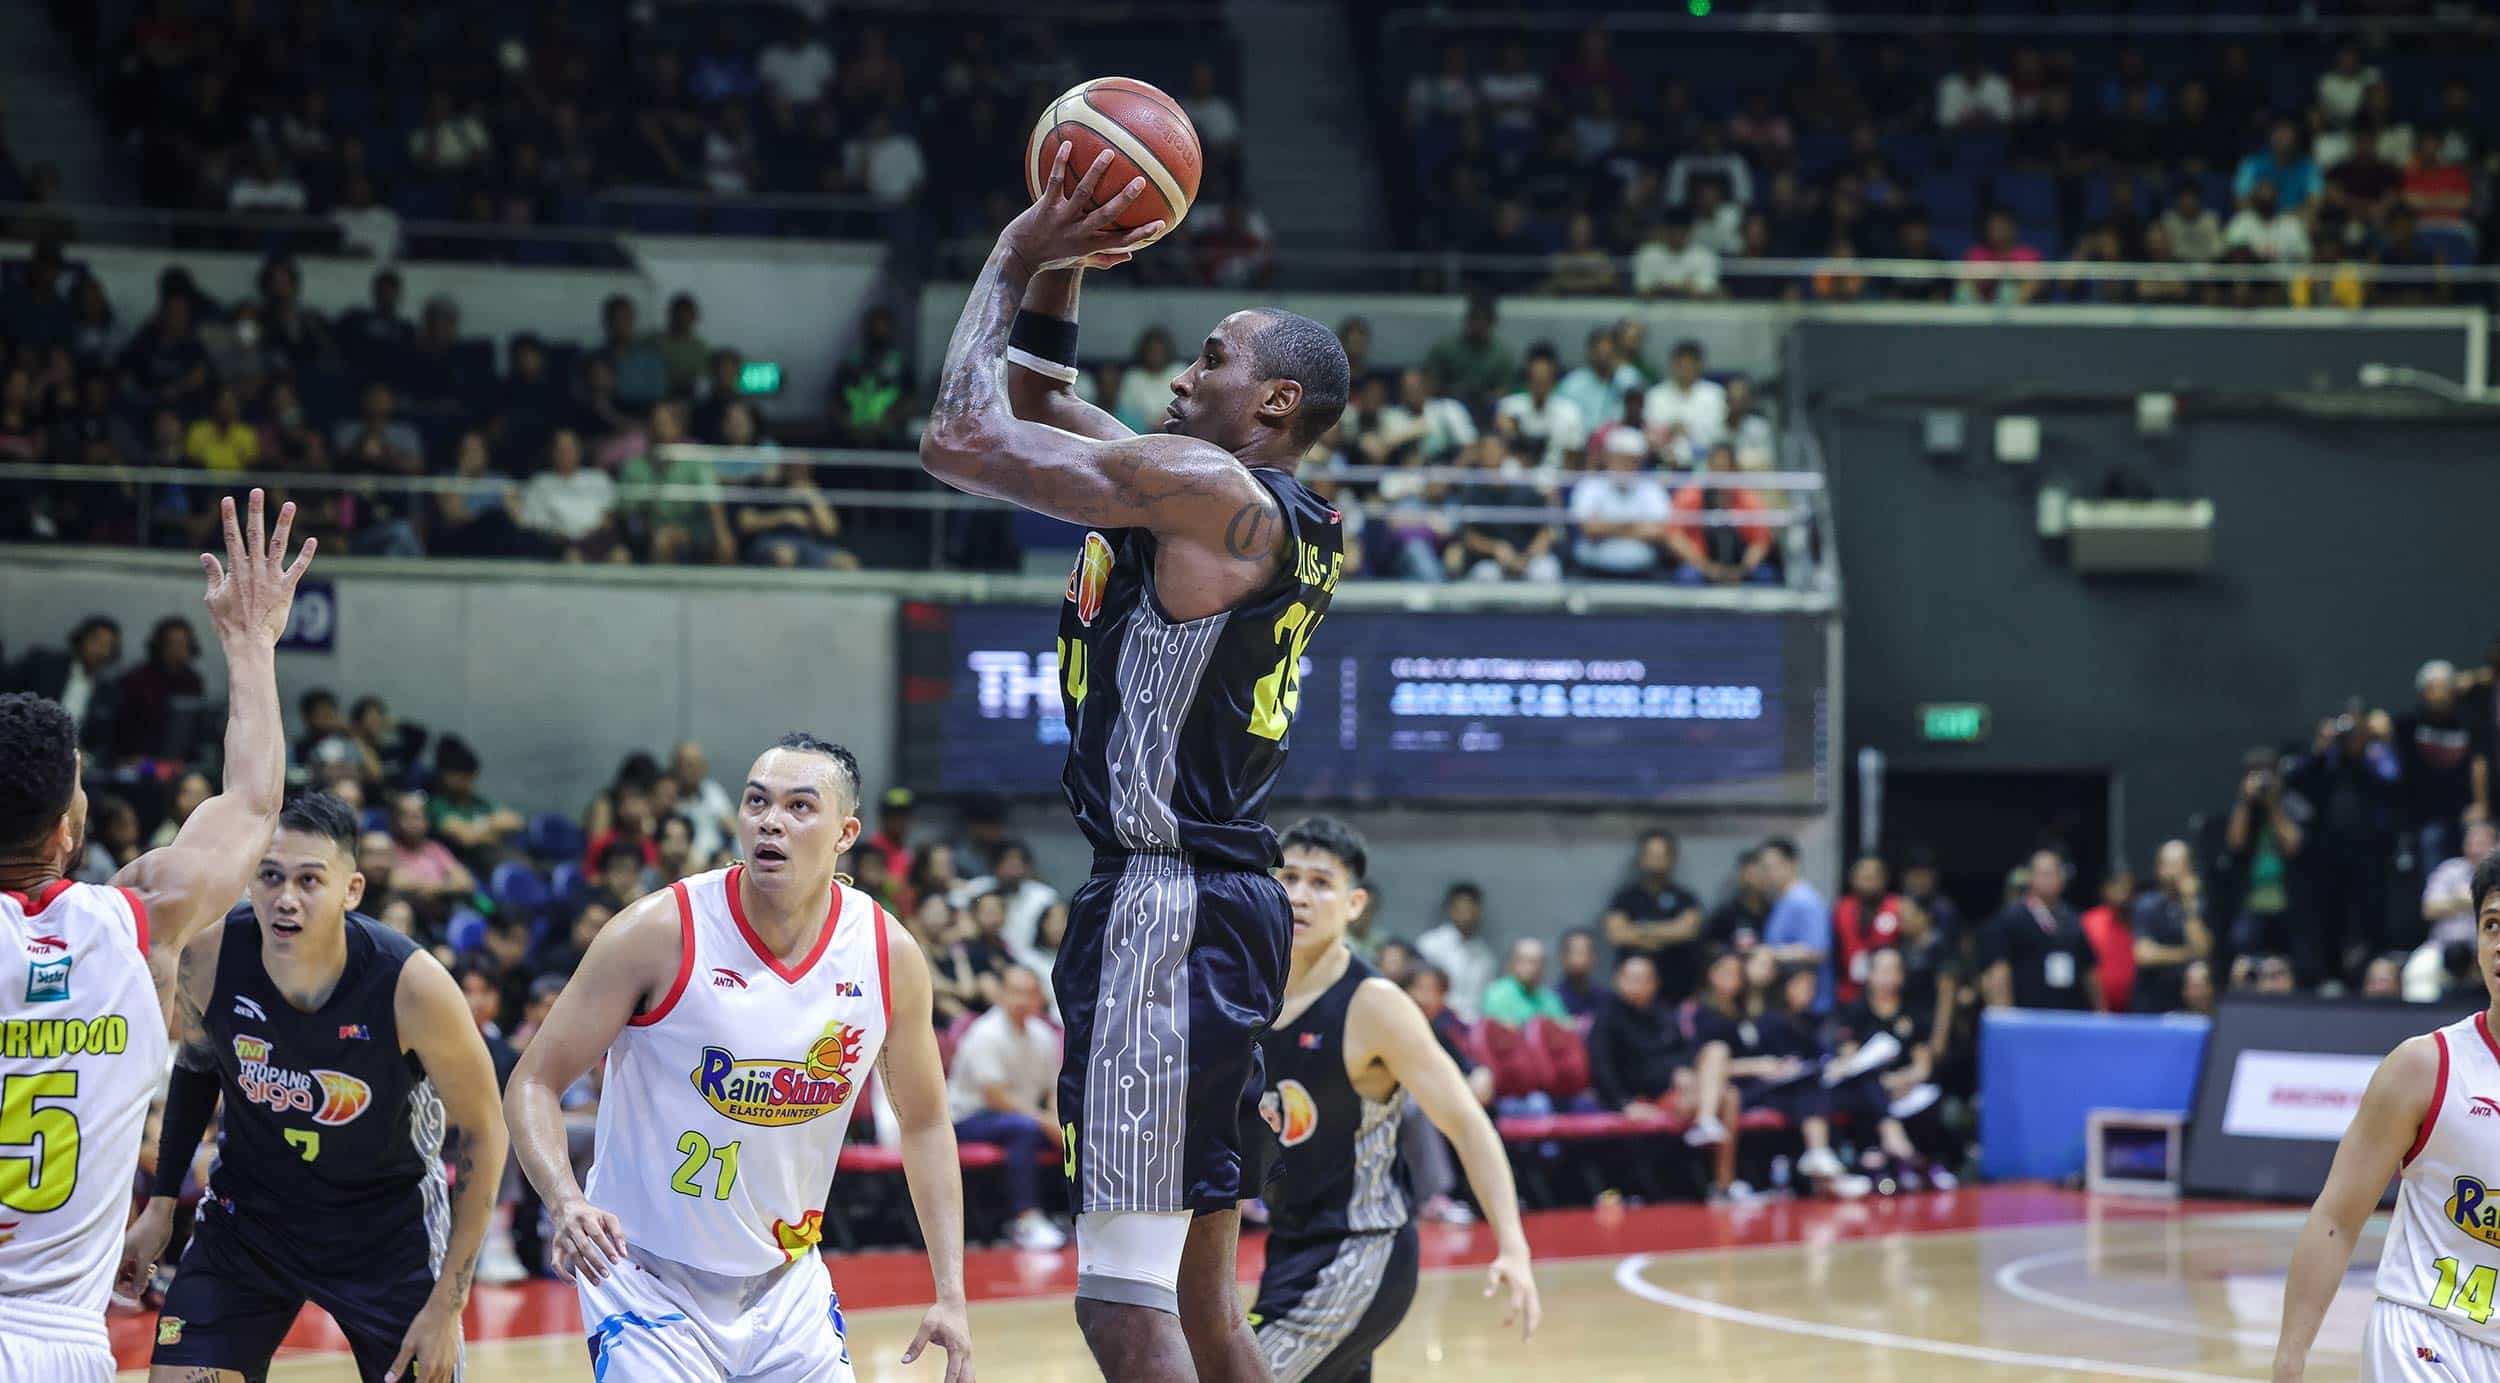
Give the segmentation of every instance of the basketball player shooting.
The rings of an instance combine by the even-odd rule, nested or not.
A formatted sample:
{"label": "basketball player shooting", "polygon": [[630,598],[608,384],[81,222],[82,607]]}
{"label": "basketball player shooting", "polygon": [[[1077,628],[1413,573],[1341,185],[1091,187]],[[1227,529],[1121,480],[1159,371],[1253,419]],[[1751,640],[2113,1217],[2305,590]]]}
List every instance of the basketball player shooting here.
{"label": "basketball player shooting", "polygon": [[1313,320],[1276,309],[1240,310],[1219,321],[1179,377],[1159,432],[1139,436],[1072,395],[1080,272],[1122,262],[1162,231],[1160,221],[1123,231],[1117,223],[1148,182],[1136,176],[1097,206],[1108,150],[1070,186],[1070,145],[1058,145],[1035,203],[1002,232],[957,323],[921,451],[925,468],[949,484],[1088,527],[1060,618],[1062,696],[1071,742],[1062,785],[1096,862],[1072,901],[1053,980],[1067,1030],[1058,1097],[1077,1221],[1079,1326],[1109,1383],[1267,1379],[1234,1293],[1243,1118],[1254,1118],[1262,1084],[1255,1037],[1275,1017],[1284,987],[1291,924],[1265,811],[1298,700],[1299,664],[1343,571],[1340,516],[1294,478],[1299,456],[1343,412],[1349,367],[1337,337]]}
{"label": "basketball player shooting", "polygon": [[2402,1178],[2374,1280],[2375,1296],[2363,1335],[2360,1377],[2370,1383],[2500,1383],[2500,1324],[2493,1321],[2500,1280],[2500,1197],[2491,1188],[2500,1157],[2500,1130],[2483,1114],[2500,1096],[2500,894],[2500,851],[2480,859],[2471,878],[2478,969],[2492,1002],[2482,1012],[2399,1044],[2374,1072],[2300,1235],[2290,1265],[2272,1375],[2276,1383],[2299,1383],[2325,1313],[2344,1279],[2357,1237],[2392,1177]]}
{"label": "basketball player shooting", "polygon": [[[902,1361],[935,1344],[948,1354],[945,1383],[974,1383],[963,1285],[961,1171],[932,1016],[931,979],[918,944],[866,894],[846,886],[835,867],[858,839],[859,768],[847,748],[795,733],[753,762],[735,819],[742,864],[684,879],[629,906],[602,929],[520,1060],[505,1100],[516,1151],[551,1216],[555,1266],[574,1275],[597,1378],[621,1383],[852,1383],[841,1309],[818,1251],[824,1206],[860,1088],[875,1069],[901,1124],[906,1177],[930,1258],[936,1298]],[[606,1075],[587,1190],[573,1174],[559,1094],[604,1055]]]}
{"label": "basketball player shooting", "polygon": [[88,801],[81,784],[77,725],[58,703],[23,694],[0,696],[0,1209],[0,1383],[110,1383],[116,1368],[103,1321],[117,1265],[148,1105],[158,1086],[167,1047],[163,1012],[176,957],[196,931],[221,917],[243,889],[271,837],[282,803],[285,751],[273,656],[315,543],[285,564],[294,506],[281,506],[273,533],[266,527],[263,492],[253,490],[244,524],[231,497],[221,501],[225,561],[203,553],[208,613],[229,670],[222,790],[191,813],[171,844],[138,857],[103,886],[73,883],[66,875],[83,850]]}

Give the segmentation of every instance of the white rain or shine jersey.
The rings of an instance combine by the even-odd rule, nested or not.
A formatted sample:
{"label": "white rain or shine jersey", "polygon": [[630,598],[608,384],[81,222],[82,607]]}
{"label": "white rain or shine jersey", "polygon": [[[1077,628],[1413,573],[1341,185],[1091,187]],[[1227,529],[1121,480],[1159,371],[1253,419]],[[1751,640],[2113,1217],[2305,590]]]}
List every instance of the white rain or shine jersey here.
{"label": "white rain or shine jersey", "polygon": [[169,1050],[161,1002],[147,959],[148,930],[145,907],[131,890],[59,880],[33,896],[0,892],[0,1330],[39,1327],[21,1317],[39,1313],[50,1337],[82,1317],[95,1342],[105,1341],[103,1322],[131,1205],[132,1182],[147,1112],[168,1068]]}
{"label": "white rain or shine jersey", "polygon": [[865,893],[834,883],[826,924],[812,953],[792,966],[776,960],[746,922],[739,898],[740,866],[692,877],[672,885],[681,927],[681,964],[671,990],[622,1032],[608,1052],[587,1197],[621,1219],[625,1242],[669,1261],[728,1276],[760,1275],[794,1261],[821,1242],[822,1210],[854,1108],[881,1051],[890,1019],[885,916]]}
{"label": "white rain or shine jersey", "polygon": [[2402,1170],[2396,1202],[2374,1282],[2377,1298],[2432,1313],[2460,1334],[2500,1348],[2500,1174],[2500,1049],[2482,1011],[2433,1032],[2439,1048],[2438,1089]]}

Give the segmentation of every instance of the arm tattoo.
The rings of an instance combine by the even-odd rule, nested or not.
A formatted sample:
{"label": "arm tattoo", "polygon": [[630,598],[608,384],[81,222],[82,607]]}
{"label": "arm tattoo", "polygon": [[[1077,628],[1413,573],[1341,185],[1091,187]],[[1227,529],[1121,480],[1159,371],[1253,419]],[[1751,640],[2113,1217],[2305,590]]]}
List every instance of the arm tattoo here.
{"label": "arm tattoo", "polygon": [[[454,1124],[447,1127],[443,1155],[453,1185],[461,1195],[466,1193],[476,1173],[473,1139],[465,1126]],[[461,1301],[465,1301],[472,1283],[478,1254],[474,1247],[453,1270],[453,1289]]]}
{"label": "arm tattoo", "polygon": [[1242,505],[1227,524],[1223,544],[1225,552],[1237,561],[1264,560],[1272,556],[1273,544],[1271,525],[1276,519],[1275,504],[1263,493],[1259,498]]}
{"label": "arm tattoo", "polygon": [[968,419],[997,405],[1001,399],[999,376],[1006,337],[1022,296],[1022,286],[1006,282],[1006,266],[1011,257],[1003,248],[994,250],[975,283],[949,343],[929,421],[931,426]]}
{"label": "arm tattoo", "polygon": [[188,1069],[209,1071],[216,1070],[215,1050],[209,1035],[205,1015],[205,1004],[194,989],[199,962],[194,952],[186,945],[179,954],[175,984],[178,1007],[177,1063]]}

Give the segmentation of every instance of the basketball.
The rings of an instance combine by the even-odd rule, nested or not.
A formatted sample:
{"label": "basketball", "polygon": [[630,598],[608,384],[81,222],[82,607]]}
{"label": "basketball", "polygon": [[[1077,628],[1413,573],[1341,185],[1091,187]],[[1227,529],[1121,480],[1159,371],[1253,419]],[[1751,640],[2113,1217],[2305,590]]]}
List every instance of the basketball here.
{"label": "basketball", "polygon": [[1038,197],[1060,143],[1072,144],[1068,177],[1080,178],[1103,149],[1110,148],[1116,156],[1098,186],[1104,200],[1142,174],[1148,185],[1118,221],[1126,229],[1161,220],[1166,225],[1158,240],[1181,224],[1197,194],[1203,163],[1200,140],[1188,116],[1174,99],[1149,83],[1124,77],[1101,77],[1081,83],[1051,102],[1037,120],[1027,145],[1027,194]]}

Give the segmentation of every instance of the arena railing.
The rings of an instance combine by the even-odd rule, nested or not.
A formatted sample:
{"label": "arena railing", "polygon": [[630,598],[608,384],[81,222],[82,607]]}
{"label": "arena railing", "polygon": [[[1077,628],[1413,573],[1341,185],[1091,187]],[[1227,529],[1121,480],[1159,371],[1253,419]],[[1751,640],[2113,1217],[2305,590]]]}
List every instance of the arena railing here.
{"label": "arena railing", "polygon": [[[0,462],[0,489],[24,497],[35,487],[65,485],[123,486],[136,519],[140,544],[153,545],[158,527],[179,517],[159,510],[169,492],[201,496],[256,486],[288,496],[338,494],[401,500],[416,512],[424,499],[447,494],[491,501],[524,483],[507,478],[467,478],[454,475],[380,476],[296,470],[205,471],[200,468]],[[941,567],[948,515],[966,512],[1013,513],[1014,505],[921,482],[917,456],[906,452],[791,447],[763,450],[686,444],[662,449],[665,456],[715,464],[725,461],[892,473],[920,488],[884,489],[853,485],[813,491],[835,509],[902,522],[926,516],[931,568]],[[1357,485],[1395,476],[1462,485],[1492,482],[1549,492],[1557,502],[1545,505],[1442,504],[1433,511],[1454,523],[1474,521],[1571,525],[1567,487],[1588,473],[1548,467],[1490,474],[1479,468],[1347,466],[1313,474]],[[1672,491],[1698,486],[1796,497],[1776,507],[1742,511],[1711,510],[1673,515],[1667,522],[1678,527],[1745,526],[1787,528],[1815,523],[1824,484],[1821,474],[1793,472],[1739,472],[1724,485],[1710,484],[1707,472],[1659,476]],[[785,487],[731,482],[712,484],[619,484],[614,488],[619,511],[654,502],[787,503],[791,492]],[[1812,576],[1791,557],[1789,585],[1805,585]],[[1800,556],[1808,550],[1792,541],[1786,551]]]}
{"label": "arena railing", "polygon": [[2085,13],[2021,13],[2002,6],[1995,12],[1949,14],[1828,7],[1757,10],[1733,5],[1721,10],[1703,0],[1683,4],[1614,10],[1493,8],[1458,10],[1437,7],[1396,10],[1383,18],[1383,33],[1472,30],[1503,36],[1523,29],[1574,33],[1600,22],[1612,33],[1705,33],[1796,37],[1888,35],[1913,36],[2205,37],[2363,34],[2401,36],[2483,33],[2484,17],[2469,13],[2455,15],[2335,14],[2304,5],[2296,18],[2255,6],[2240,13],[2169,13],[2108,9]]}

